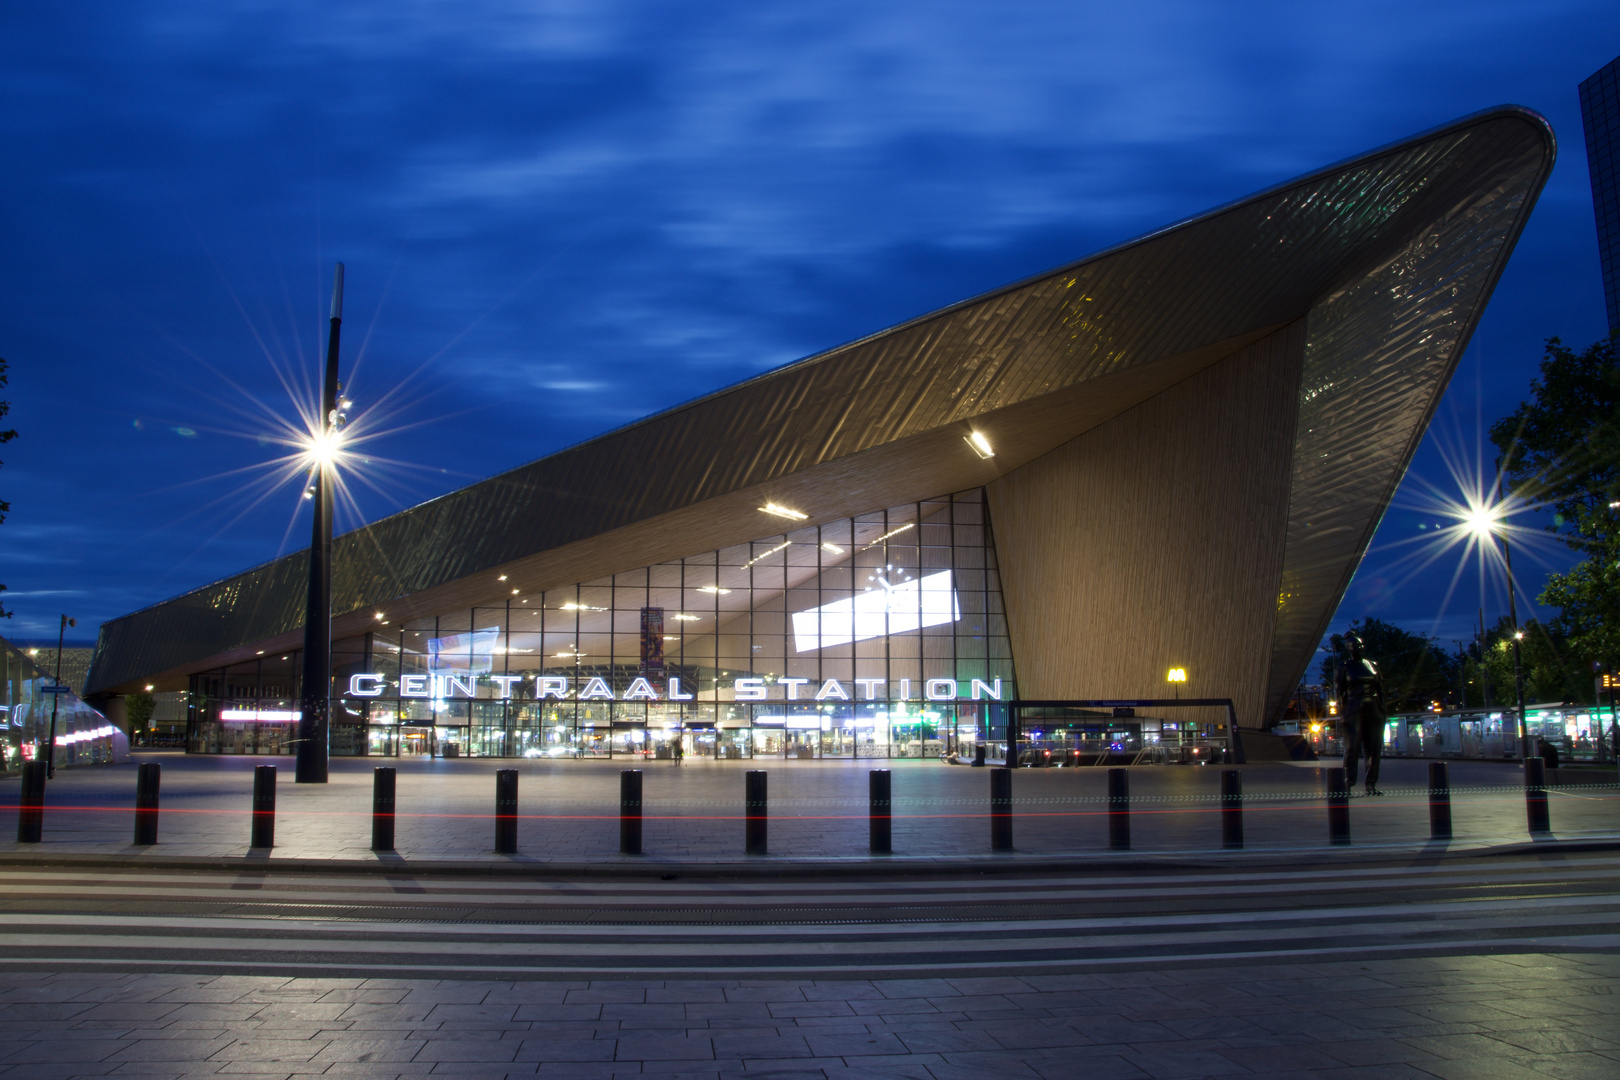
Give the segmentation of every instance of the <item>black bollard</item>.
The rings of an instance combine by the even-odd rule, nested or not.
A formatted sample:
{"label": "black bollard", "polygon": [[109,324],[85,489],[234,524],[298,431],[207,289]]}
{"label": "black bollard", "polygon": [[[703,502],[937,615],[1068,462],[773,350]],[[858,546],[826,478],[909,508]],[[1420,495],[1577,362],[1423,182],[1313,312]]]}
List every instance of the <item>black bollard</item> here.
{"label": "black bollard", "polygon": [[1531,834],[1551,832],[1547,795],[1545,785],[1545,760],[1538,756],[1525,758],[1525,791],[1528,827]]}
{"label": "black bollard", "polygon": [[972,766],[977,767],[984,767],[986,763],[986,746],[983,742],[975,744]]}
{"label": "black bollard", "polygon": [[1431,840],[1451,840],[1453,835],[1452,829],[1448,766],[1443,762],[1432,762],[1428,764],[1429,780],[1429,800]]}
{"label": "black bollard", "polygon": [[874,854],[891,854],[892,850],[891,772],[887,770],[872,770],[869,775],[869,787],[870,851]]}
{"label": "black bollard", "polygon": [[17,838],[19,843],[41,843],[44,811],[44,797],[48,765],[43,761],[25,762],[22,771]]}
{"label": "black bollard", "polygon": [[161,767],[158,763],[142,763],[138,768],[135,801],[133,844],[139,846],[152,845],[158,843],[159,798]]}
{"label": "black bollard", "polygon": [[277,770],[275,766],[255,766],[251,818],[250,848],[269,848],[274,846],[276,783]]}
{"label": "black bollard", "polygon": [[1243,807],[1241,774],[1238,770],[1226,769],[1221,772],[1221,807],[1222,845],[1224,849],[1240,849],[1244,847],[1243,824]]}
{"label": "black bollard", "polygon": [[1130,818],[1129,773],[1125,768],[1110,768],[1108,772],[1108,795],[1109,849],[1114,850],[1129,850],[1131,845],[1130,838]]}
{"label": "black bollard", "polygon": [[623,770],[620,774],[620,854],[633,855],[642,855],[642,808],[643,774],[641,770]]}
{"label": "black bollard", "polygon": [[768,823],[767,788],[767,772],[762,770],[750,770],[745,773],[745,854],[762,855],[767,854],[767,827]]}
{"label": "black bollard", "polygon": [[1012,784],[1012,768],[1005,767],[991,770],[990,775],[991,786],[990,801],[991,848],[994,851],[1013,851]]}
{"label": "black bollard", "polygon": [[518,827],[518,774],[516,770],[504,769],[496,771],[495,827],[495,853],[500,854],[516,854],[518,847],[517,841]]}
{"label": "black bollard", "polygon": [[374,772],[371,850],[376,851],[393,851],[395,847],[396,795],[396,770],[392,767],[375,767]]}
{"label": "black bollard", "polygon": [[1349,806],[1349,796],[1345,771],[1342,767],[1328,769],[1328,811],[1329,843],[1336,845],[1346,845],[1351,844]]}

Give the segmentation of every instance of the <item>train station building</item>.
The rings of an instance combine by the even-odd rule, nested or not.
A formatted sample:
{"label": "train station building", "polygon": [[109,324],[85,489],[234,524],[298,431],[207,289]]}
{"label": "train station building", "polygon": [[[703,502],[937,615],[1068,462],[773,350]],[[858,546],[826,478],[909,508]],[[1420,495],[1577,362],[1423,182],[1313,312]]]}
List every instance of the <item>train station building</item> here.
{"label": "train station building", "polygon": [[[1010,702],[1185,697],[1230,699],[1239,726],[1258,733],[1280,718],[1419,443],[1554,161],[1553,133],[1533,112],[1500,107],[1373,151],[1073,263],[758,376],[368,525],[335,541],[332,753],[574,757],[684,749],[720,757],[926,756],[993,736]],[[189,692],[188,747],[195,752],[284,753],[295,733],[307,552],[299,552],[102,625],[88,685],[95,701],[151,687]],[[1178,725],[1217,723],[1190,710],[1155,735],[1173,744]]]}

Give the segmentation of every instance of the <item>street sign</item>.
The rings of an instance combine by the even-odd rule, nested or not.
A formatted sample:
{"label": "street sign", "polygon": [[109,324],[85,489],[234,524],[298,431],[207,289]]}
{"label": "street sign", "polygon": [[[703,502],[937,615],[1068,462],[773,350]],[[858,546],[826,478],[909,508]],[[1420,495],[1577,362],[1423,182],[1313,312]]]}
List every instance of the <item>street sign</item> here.
{"label": "street sign", "polygon": [[64,685],[50,685],[38,687],[41,693],[51,694],[72,693],[71,688]]}

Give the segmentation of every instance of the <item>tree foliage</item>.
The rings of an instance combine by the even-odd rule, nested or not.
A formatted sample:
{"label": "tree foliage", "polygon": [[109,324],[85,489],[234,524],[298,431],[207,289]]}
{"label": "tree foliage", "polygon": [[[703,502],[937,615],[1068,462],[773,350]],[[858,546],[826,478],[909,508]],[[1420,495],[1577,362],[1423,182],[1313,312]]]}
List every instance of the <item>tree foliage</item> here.
{"label": "tree foliage", "polygon": [[130,694],[126,699],[126,715],[129,726],[129,733],[133,736],[145,731],[155,710],[155,699],[151,693],[141,691]]}
{"label": "tree foliage", "polygon": [[1570,572],[1550,575],[1539,602],[1560,610],[1553,626],[1544,629],[1548,642],[1559,641],[1566,653],[1612,667],[1620,660],[1620,538],[1620,470],[1620,369],[1613,337],[1577,353],[1553,337],[1547,341],[1539,376],[1531,385],[1531,396],[1511,415],[1494,424],[1489,435],[1502,455],[1504,477],[1516,494],[1549,504],[1556,514],[1551,529],[1583,559]]}
{"label": "tree foliage", "polygon": [[[1596,699],[1590,658],[1574,647],[1555,622],[1547,625],[1534,620],[1521,625],[1520,649],[1526,704],[1557,702],[1592,704]],[[1513,707],[1516,703],[1512,646],[1513,632],[1510,618],[1505,615],[1486,631],[1483,643],[1475,642],[1457,656],[1464,687],[1464,704],[1471,707]]]}
{"label": "tree foliage", "polygon": [[[1377,665],[1385,683],[1386,705],[1390,712],[1414,711],[1426,708],[1436,701],[1445,702],[1455,700],[1458,683],[1458,657],[1439,648],[1434,640],[1369,616],[1351,623],[1349,631],[1361,635],[1365,649],[1365,655]],[[1330,637],[1332,654],[1321,662],[1321,676],[1324,686],[1334,686],[1337,668],[1348,654],[1343,634]]]}
{"label": "tree foliage", "polygon": [[[9,379],[7,374],[9,366],[4,359],[0,357],[0,389],[8,385]],[[19,434],[15,429],[0,430],[0,444],[8,443]],[[9,501],[0,500],[0,523],[4,522],[10,507]],[[0,420],[10,412],[10,401],[0,400]],[[5,609],[3,603],[0,602],[0,617],[10,618],[13,614]],[[6,586],[0,583],[0,593],[6,592]]]}

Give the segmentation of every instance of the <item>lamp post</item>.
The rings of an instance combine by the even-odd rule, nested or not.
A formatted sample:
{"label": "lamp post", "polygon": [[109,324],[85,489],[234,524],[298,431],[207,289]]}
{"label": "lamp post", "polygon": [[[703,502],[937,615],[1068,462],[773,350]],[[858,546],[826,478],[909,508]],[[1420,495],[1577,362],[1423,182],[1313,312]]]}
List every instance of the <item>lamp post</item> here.
{"label": "lamp post", "polygon": [[1497,535],[1498,519],[1495,512],[1502,502],[1501,489],[1503,474],[1503,460],[1499,457],[1496,463],[1496,477],[1493,484],[1491,504],[1470,511],[1469,519],[1473,530],[1482,542],[1488,539],[1501,541],[1506,572],[1512,634],[1518,737],[1522,758],[1528,758],[1529,754],[1524,692],[1521,645],[1523,635],[1517,618],[1514,580],[1511,563],[1511,546],[1506,537]]}
{"label": "lamp post", "polygon": [[331,671],[331,573],[334,461],[341,420],[339,408],[338,356],[344,277],[343,263],[336,264],[329,325],[329,335],[318,432],[314,434],[311,447],[314,471],[313,494],[314,506],[306,610],[300,714],[296,744],[295,783],[326,783],[328,779],[329,729],[329,702]]}
{"label": "lamp post", "polygon": [[47,779],[54,778],[54,753],[56,738],[58,706],[61,694],[61,674],[63,643],[66,627],[76,626],[76,619],[62,614],[59,626],[59,638],[52,696],[53,704],[48,738],[46,771]]}
{"label": "lamp post", "polygon": [[1518,731],[1522,758],[1529,758],[1531,750],[1528,742],[1521,653],[1522,631],[1518,622],[1516,610],[1514,581],[1511,563],[1511,547],[1506,537],[1500,537],[1504,554],[1510,609],[1510,620],[1513,632],[1512,640]]}

